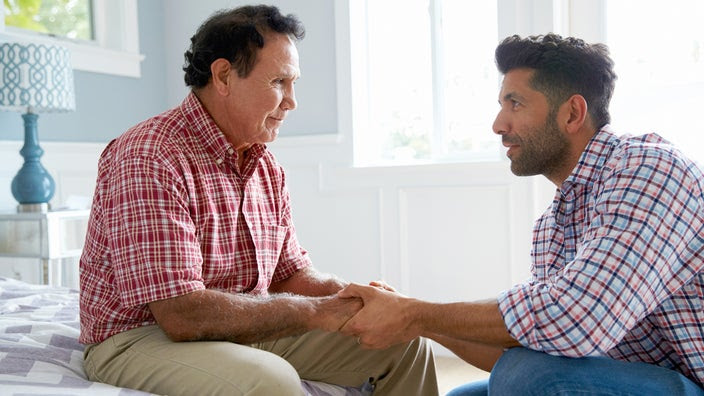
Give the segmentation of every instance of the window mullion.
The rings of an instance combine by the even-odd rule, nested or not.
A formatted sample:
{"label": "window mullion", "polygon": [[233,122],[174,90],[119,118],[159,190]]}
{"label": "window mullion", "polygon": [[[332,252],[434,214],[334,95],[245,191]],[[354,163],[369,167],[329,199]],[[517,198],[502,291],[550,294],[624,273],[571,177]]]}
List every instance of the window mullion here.
{"label": "window mullion", "polygon": [[431,42],[432,72],[433,100],[433,129],[431,133],[431,154],[434,159],[446,155],[447,151],[447,146],[445,141],[446,121],[444,97],[445,99],[444,84],[444,52],[442,22],[442,0],[429,0],[429,10]]}
{"label": "window mullion", "polygon": [[581,38],[587,42],[606,42],[606,0],[569,0],[568,5],[568,19],[569,35]]}

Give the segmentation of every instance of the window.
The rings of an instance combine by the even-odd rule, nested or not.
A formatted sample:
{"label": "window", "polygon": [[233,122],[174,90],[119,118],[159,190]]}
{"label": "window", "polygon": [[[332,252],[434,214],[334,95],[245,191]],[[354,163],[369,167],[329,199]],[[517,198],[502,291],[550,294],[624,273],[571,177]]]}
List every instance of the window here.
{"label": "window", "polygon": [[4,0],[5,26],[18,28],[73,39],[92,40],[93,36],[91,5],[90,0]]}
{"label": "window", "polygon": [[71,51],[73,69],[124,76],[137,77],[141,76],[140,63],[143,58],[139,53],[139,42],[136,0],[9,0],[4,0],[0,22],[0,41],[32,41],[63,45]]}
{"label": "window", "polygon": [[[349,100],[345,96],[346,70],[341,69],[341,132],[351,134],[353,142],[353,161],[356,166],[383,165],[453,161],[504,160],[500,140],[492,133],[491,125],[498,109],[496,103],[500,80],[493,62],[494,49],[499,40],[514,33],[523,36],[551,32],[579,37],[589,42],[604,42],[609,45],[619,78],[610,108],[615,132],[637,134],[656,132],[680,147],[691,157],[704,163],[704,130],[694,121],[704,86],[704,5],[700,0],[622,0],[614,1],[560,0],[533,2],[518,0],[471,1],[445,0],[339,0],[350,8],[347,15],[350,59],[338,58],[338,63],[350,62]],[[351,115],[345,114],[346,100],[350,101]],[[347,32],[337,30],[341,38]]]}
{"label": "window", "polygon": [[621,0],[606,2],[606,42],[610,48],[618,77],[611,109],[612,116],[617,133],[638,133],[655,132],[671,141],[694,159],[704,164],[704,130],[697,120],[704,87],[704,3],[699,0]]}
{"label": "window", "polygon": [[352,25],[364,26],[364,39],[358,41],[354,52],[366,60],[360,85],[354,82],[354,89],[358,90],[355,116],[354,147],[355,164],[376,165],[487,159],[497,160],[500,154],[499,142],[490,130],[496,110],[495,99],[499,84],[499,77],[493,62],[493,54],[498,38],[497,1],[433,0],[385,0],[350,2],[350,7],[361,7],[353,15]]}

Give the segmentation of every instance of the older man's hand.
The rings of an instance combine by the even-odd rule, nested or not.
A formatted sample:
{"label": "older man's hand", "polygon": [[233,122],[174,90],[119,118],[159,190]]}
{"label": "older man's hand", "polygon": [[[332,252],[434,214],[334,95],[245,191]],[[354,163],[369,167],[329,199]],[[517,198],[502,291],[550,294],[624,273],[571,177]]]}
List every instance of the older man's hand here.
{"label": "older man's hand", "polygon": [[336,294],[331,296],[316,298],[315,312],[313,316],[314,320],[312,328],[320,329],[331,332],[336,332],[340,330],[348,320],[354,316],[363,306],[361,298],[342,298]]}
{"label": "older man's hand", "polygon": [[366,348],[377,349],[383,349],[395,344],[412,340],[420,335],[420,330],[414,322],[412,308],[414,300],[397,293],[394,289],[382,282],[372,282],[370,286],[351,284],[339,292],[338,296],[345,298],[361,298],[364,304],[363,308],[352,318],[348,321],[340,331],[344,334],[357,337],[360,344]]}

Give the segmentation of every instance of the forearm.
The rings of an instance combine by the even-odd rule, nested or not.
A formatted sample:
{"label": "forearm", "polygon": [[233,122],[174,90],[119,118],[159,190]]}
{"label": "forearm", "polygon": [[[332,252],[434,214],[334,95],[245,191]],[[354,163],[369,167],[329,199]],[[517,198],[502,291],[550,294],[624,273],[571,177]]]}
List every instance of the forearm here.
{"label": "forearm", "polygon": [[508,332],[498,307],[498,302],[494,300],[475,302],[466,302],[439,304],[413,300],[411,311],[413,312],[412,319],[420,334],[427,337],[440,336],[461,341],[466,341],[481,344],[492,347],[503,348],[511,347],[520,345]]}
{"label": "forearm", "polygon": [[408,341],[419,336],[444,338],[481,344],[497,348],[502,348],[520,345],[508,333],[496,300],[475,302],[440,304],[409,298],[389,290],[377,287],[352,284],[339,293],[340,298],[358,297],[363,300],[364,306],[357,315],[346,324],[342,330],[344,334],[359,336],[363,345],[378,349],[385,348],[396,343]]}
{"label": "forearm", "polygon": [[273,293],[290,293],[305,296],[328,296],[336,293],[347,285],[348,283],[332,275],[320,273],[312,267],[308,267],[297,272],[290,277],[282,281],[278,282],[272,284],[269,290]]}
{"label": "forearm", "polygon": [[244,344],[270,340],[303,333],[314,328],[324,328],[321,319],[321,299],[282,294],[261,298],[238,294],[231,294],[210,290],[201,290],[188,295],[152,303],[150,307],[160,325],[173,341],[224,340]]}
{"label": "forearm", "polygon": [[429,334],[428,337],[434,340],[450,350],[459,357],[468,363],[476,367],[485,371],[490,372],[496,362],[504,352],[504,348],[495,346],[491,346],[479,343],[451,338],[435,334]]}

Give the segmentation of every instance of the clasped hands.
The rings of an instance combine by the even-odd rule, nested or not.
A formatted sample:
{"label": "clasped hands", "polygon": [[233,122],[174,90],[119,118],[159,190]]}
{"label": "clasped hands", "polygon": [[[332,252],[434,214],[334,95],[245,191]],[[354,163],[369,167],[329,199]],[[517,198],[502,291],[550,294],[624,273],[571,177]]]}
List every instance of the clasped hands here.
{"label": "clasped hands", "polygon": [[419,336],[420,332],[412,319],[412,308],[414,300],[400,294],[392,287],[381,281],[375,281],[368,285],[350,284],[338,292],[337,296],[341,304],[361,301],[361,306],[355,313],[347,311],[348,317],[345,321],[340,321],[341,325],[337,330],[343,334],[358,338],[357,342],[365,348],[374,349],[383,349],[402,342],[407,342]]}

